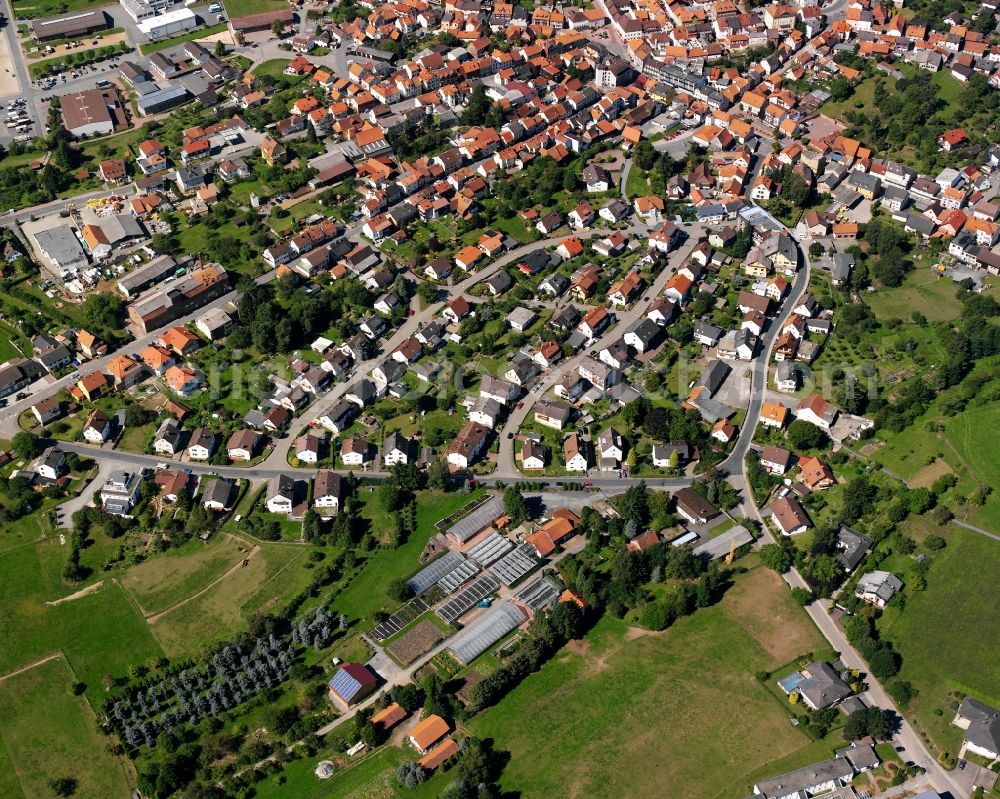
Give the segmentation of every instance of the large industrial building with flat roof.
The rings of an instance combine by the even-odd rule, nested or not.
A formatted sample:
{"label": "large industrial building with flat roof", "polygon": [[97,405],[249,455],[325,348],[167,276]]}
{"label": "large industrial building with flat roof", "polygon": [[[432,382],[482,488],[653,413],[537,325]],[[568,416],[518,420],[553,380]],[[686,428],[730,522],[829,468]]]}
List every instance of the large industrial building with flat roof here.
{"label": "large industrial building with flat roof", "polygon": [[137,28],[152,41],[165,39],[195,28],[198,24],[196,15],[189,8],[183,7],[147,18],[138,23]]}

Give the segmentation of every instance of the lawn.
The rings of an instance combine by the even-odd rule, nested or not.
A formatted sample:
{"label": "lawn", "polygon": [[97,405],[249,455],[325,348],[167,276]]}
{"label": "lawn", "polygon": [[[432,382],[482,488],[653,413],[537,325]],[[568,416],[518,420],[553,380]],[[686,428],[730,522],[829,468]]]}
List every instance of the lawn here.
{"label": "lawn", "polygon": [[864,108],[870,108],[874,100],[874,90],[877,77],[872,77],[864,80],[855,86],[854,91],[851,96],[842,101],[829,101],[823,105],[822,112],[827,115],[844,121],[846,111],[857,109],[860,102]]}
{"label": "lawn", "polygon": [[909,321],[913,312],[921,312],[929,321],[956,319],[960,314],[962,306],[956,295],[957,285],[949,278],[935,276],[926,270],[915,270],[907,275],[902,286],[897,288],[883,289],[866,295],[867,303],[880,321],[893,318]]}
{"label": "lawn", "polygon": [[0,552],[4,552],[10,549],[15,549],[30,543],[37,542],[50,532],[50,526],[42,514],[32,513],[4,526],[3,532],[0,536]]}
{"label": "lawn", "polygon": [[117,678],[126,676],[129,666],[163,654],[146,625],[120,586],[107,579],[97,591],[57,605],[47,605],[39,553],[35,546],[25,546],[0,555],[0,582],[3,586],[5,604],[0,619],[0,639],[8,643],[0,649],[0,673],[6,673],[61,649],[79,680],[87,684],[87,696],[94,702],[103,701],[102,677],[107,674]]}
{"label": "lawn", "polygon": [[250,548],[247,543],[229,535],[221,534],[211,538],[207,544],[194,539],[183,546],[131,568],[122,580],[122,584],[144,614],[151,615],[165,611],[213,582],[245,557],[245,553],[240,551]]}
{"label": "lawn", "polygon": [[290,59],[284,59],[278,58],[264,61],[253,68],[252,72],[254,76],[260,78],[266,76],[275,77],[283,75],[285,69],[290,62]]}
{"label": "lawn", "polygon": [[30,19],[54,16],[79,10],[96,8],[108,4],[103,0],[12,0],[11,6],[17,19]]}
{"label": "lawn", "polygon": [[[758,568],[743,576],[718,605],[694,613],[664,633],[650,634],[605,616],[582,642],[569,646],[495,706],[470,724],[476,735],[495,738],[497,747],[513,755],[502,777],[502,787],[524,797],[638,795],[661,795],[664,786],[680,786],[670,792],[671,797],[731,797],[752,792],[752,773],[774,774],[831,754],[828,747],[817,747],[804,731],[792,726],[781,702],[753,677],[756,671],[776,668],[800,654],[820,649],[823,640],[774,574]],[[544,723],[524,723],[539,718],[539,708],[544,708]],[[643,768],[630,767],[641,760]]]}
{"label": "lawn", "polygon": [[202,27],[168,39],[159,40],[148,44],[140,45],[139,49],[145,55],[171,48],[189,41],[202,39],[222,32],[228,29],[227,23],[218,23],[213,25]]}
{"label": "lawn", "polygon": [[0,777],[0,789],[5,797],[46,797],[52,795],[47,784],[52,777],[65,776],[77,779],[76,796],[109,799],[131,796],[125,763],[107,752],[105,739],[95,728],[93,712],[83,697],[73,696],[69,688],[75,677],[64,659],[60,657],[0,682],[0,733],[7,758],[0,756],[0,767],[8,757],[12,765],[14,780],[6,767]]}
{"label": "lawn", "polygon": [[287,3],[282,0],[223,0],[224,6],[228,16],[231,18],[236,18],[252,14],[280,10],[287,8]]}
{"label": "lawn", "polygon": [[[6,323],[0,323],[0,362],[5,362],[9,360],[29,356],[30,358],[30,346],[17,331]],[[24,348],[24,352],[19,348]]]}
{"label": "lawn", "polygon": [[414,760],[417,756],[415,752],[392,746],[385,746],[375,752],[362,756],[338,769],[330,779],[321,782],[313,773],[316,764],[326,758],[333,759],[340,754],[322,751],[313,757],[291,762],[280,774],[286,781],[279,784],[273,780],[260,782],[255,786],[257,799],[276,799],[293,796],[297,799],[395,799],[433,799],[441,795],[441,791],[450,780],[446,772],[436,774],[414,789],[401,789],[395,778],[396,769],[401,763]]}
{"label": "lawn", "polygon": [[932,81],[938,88],[938,96],[948,107],[949,111],[953,110],[960,102],[965,88],[947,71],[940,71],[932,75]]}
{"label": "lawn", "polygon": [[625,192],[628,197],[633,199],[638,196],[645,196],[651,193],[650,185],[645,172],[633,164],[628,176],[625,187]]}
{"label": "lawn", "polygon": [[134,155],[132,148],[144,139],[144,130],[140,127],[109,136],[91,140],[82,144],[82,152],[87,159],[97,161],[113,157],[121,157],[127,159]]}
{"label": "lawn", "polygon": [[908,592],[904,611],[889,608],[879,624],[882,634],[891,641],[902,656],[900,679],[910,680],[920,693],[911,708],[920,728],[927,731],[940,749],[955,753],[961,739],[961,731],[949,723],[954,715],[949,703],[957,700],[952,691],[968,693],[994,705],[1000,705],[1000,595],[995,589],[996,576],[1000,568],[1000,543],[973,532],[951,526],[947,547],[935,557],[927,577],[927,589],[921,592]]}
{"label": "lawn", "polygon": [[337,597],[334,604],[338,612],[346,614],[352,622],[363,621],[365,630],[372,620],[373,614],[379,610],[394,611],[399,604],[388,597],[386,591],[391,582],[398,578],[407,578],[420,569],[418,558],[429,538],[435,533],[434,524],[457,510],[477,495],[462,492],[442,493],[434,491],[423,491],[417,497],[417,532],[396,549],[378,549],[365,563],[359,572]]}
{"label": "lawn", "polygon": [[[254,610],[270,605],[272,594],[286,595],[281,580],[271,580],[293,561],[306,555],[307,548],[290,545],[276,545],[256,547],[248,556],[249,562],[245,568],[238,569],[181,605],[176,605],[166,613],[149,618],[150,629],[170,658],[193,657],[204,653],[212,644],[232,637],[246,628],[247,615],[242,611],[245,603],[255,603]],[[271,594],[261,597],[260,593],[266,585]]]}

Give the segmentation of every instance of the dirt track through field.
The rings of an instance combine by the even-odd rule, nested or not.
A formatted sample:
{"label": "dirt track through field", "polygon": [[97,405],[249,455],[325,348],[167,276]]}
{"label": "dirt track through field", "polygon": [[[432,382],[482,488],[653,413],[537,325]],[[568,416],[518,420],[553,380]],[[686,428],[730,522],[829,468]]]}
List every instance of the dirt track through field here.
{"label": "dirt track through field", "polygon": [[239,561],[222,575],[195,593],[175,604],[169,608],[153,615],[146,615],[145,620],[150,625],[154,624],[164,616],[194,600],[201,596],[218,584],[240,569],[245,568],[245,564],[252,558],[261,552],[259,545],[254,545],[245,558]]}
{"label": "dirt track through field", "polygon": [[44,664],[48,662],[63,657],[62,652],[56,652],[42,658],[34,661],[16,670],[0,676],[0,683]]}
{"label": "dirt track through field", "polygon": [[74,593],[56,600],[46,601],[45,605],[54,606],[79,599],[97,591],[103,586],[105,581],[101,580]]}

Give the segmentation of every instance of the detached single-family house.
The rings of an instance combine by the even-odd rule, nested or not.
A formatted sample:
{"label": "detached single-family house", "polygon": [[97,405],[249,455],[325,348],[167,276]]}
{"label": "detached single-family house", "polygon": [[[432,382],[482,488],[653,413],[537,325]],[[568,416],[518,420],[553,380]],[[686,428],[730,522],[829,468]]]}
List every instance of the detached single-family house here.
{"label": "detached single-family house", "polygon": [[811,527],[811,521],[805,510],[796,499],[786,496],[775,499],[771,506],[771,520],[780,532],[785,536],[789,536],[804,532]]}
{"label": "detached single-family house", "polygon": [[792,455],[787,449],[772,445],[767,445],[762,448],[760,455],[760,463],[761,467],[772,474],[783,475],[789,470],[792,462]]}
{"label": "detached single-family house", "polygon": [[796,417],[809,422],[829,433],[839,414],[838,409],[816,393],[801,400],[795,412]]}
{"label": "detached single-family house", "polygon": [[677,512],[691,524],[705,524],[719,513],[718,509],[693,488],[685,487],[674,493]]}
{"label": "detached single-family house", "polygon": [[408,464],[412,458],[413,442],[397,431],[393,431],[385,440],[383,450],[383,464],[390,467],[399,464]]}
{"label": "detached single-family house", "polygon": [[368,442],[363,437],[357,436],[353,436],[344,440],[341,447],[340,455],[342,463],[349,466],[357,466],[365,464],[370,459],[370,448]]}
{"label": "detached single-family house", "polygon": [[168,417],[160,425],[154,437],[153,448],[157,454],[172,456],[178,453],[182,447],[183,431],[178,420],[173,417]]}
{"label": "detached single-family house", "polygon": [[202,505],[210,510],[221,512],[229,510],[236,494],[236,484],[232,479],[216,478],[207,480],[201,498]]}
{"label": "detached single-family house", "polygon": [[589,467],[589,460],[587,456],[587,442],[582,439],[575,432],[565,439],[563,452],[566,471],[586,473]]}
{"label": "detached single-family house", "polygon": [[128,514],[138,501],[142,478],[139,473],[116,470],[111,473],[100,492],[100,499],[104,512],[120,515]]}
{"label": "detached single-family house", "polygon": [[227,442],[227,456],[234,461],[251,461],[257,453],[261,440],[261,435],[256,431],[244,428],[233,432]]}
{"label": "detached single-family house", "polygon": [[813,710],[821,710],[831,706],[850,696],[851,691],[829,663],[822,661],[811,663],[798,673],[804,678],[795,688],[803,702]]}
{"label": "detached single-family house", "polygon": [[82,430],[82,434],[85,440],[89,443],[99,445],[103,444],[111,438],[114,428],[114,423],[108,416],[99,409],[95,409],[90,413],[85,422]]}
{"label": "detached single-family house", "polygon": [[266,496],[266,507],[269,512],[287,514],[291,512],[295,502],[295,480],[291,475],[279,474],[270,479]]}
{"label": "detached single-family house", "polygon": [[883,609],[894,595],[904,588],[902,581],[890,572],[879,570],[875,570],[861,576],[855,588],[855,596],[870,604]]}
{"label": "detached single-family house", "polygon": [[313,507],[322,515],[337,513],[344,495],[344,482],[342,476],[330,470],[322,470],[317,473],[313,487]]}
{"label": "detached single-family house", "polygon": [[189,460],[200,461],[204,461],[210,458],[216,446],[216,437],[213,432],[203,427],[199,427],[193,431],[188,442],[187,452]]}
{"label": "detached single-family house", "polygon": [[967,696],[959,706],[953,723],[965,731],[963,748],[990,760],[994,760],[1000,757],[1000,713],[996,709]]}

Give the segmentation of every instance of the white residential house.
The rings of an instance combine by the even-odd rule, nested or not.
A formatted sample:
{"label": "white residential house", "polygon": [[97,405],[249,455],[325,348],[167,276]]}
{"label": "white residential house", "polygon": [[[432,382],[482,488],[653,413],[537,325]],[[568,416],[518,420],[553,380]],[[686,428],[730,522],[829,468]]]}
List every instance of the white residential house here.
{"label": "white residential house", "polygon": [[521,448],[520,454],[521,468],[527,471],[535,471],[544,469],[545,465],[545,447],[540,443],[529,439],[524,441]]}
{"label": "white residential house", "polygon": [[362,437],[355,436],[347,439],[343,442],[341,449],[341,460],[344,465],[353,466],[360,466],[367,462],[369,451],[368,442]]}
{"label": "white residential house", "polygon": [[291,475],[280,474],[273,477],[269,482],[266,500],[266,505],[268,512],[286,514],[290,513],[293,507],[295,498],[295,480]]}
{"label": "white residential house", "polygon": [[597,452],[601,470],[618,470],[624,457],[623,438],[614,428],[608,428],[598,436],[597,445]]}
{"label": "white residential house", "polygon": [[566,471],[574,472],[587,473],[589,466],[589,462],[586,449],[586,443],[575,433],[567,437],[564,443],[564,458]]}
{"label": "white residential house", "polygon": [[502,416],[504,406],[493,398],[479,397],[471,407],[468,414],[468,419],[491,429],[496,427]]}
{"label": "white residential house", "polygon": [[864,601],[880,608],[884,608],[894,595],[904,588],[901,580],[888,571],[876,570],[861,576],[855,589],[855,595]]}
{"label": "white residential house", "polygon": [[383,461],[385,465],[390,467],[399,464],[407,464],[411,456],[412,444],[411,440],[402,435],[398,432],[393,432],[385,440],[383,451]]}
{"label": "white residential house", "polygon": [[198,428],[194,430],[188,443],[187,452],[189,460],[198,461],[205,461],[210,458],[215,448],[216,440],[215,434],[204,428]]}
{"label": "white residential house", "polygon": [[94,410],[90,415],[86,421],[82,433],[84,438],[88,443],[100,445],[104,443],[110,439],[112,431],[112,422],[104,413],[99,410]]}
{"label": "white residential house", "polygon": [[313,506],[321,515],[325,515],[329,512],[336,514],[339,510],[340,502],[343,495],[343,478],[338,474],[330,470],[321,470],[316,477],[313,488]]}

